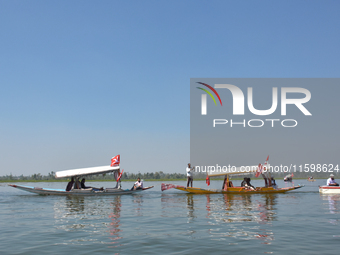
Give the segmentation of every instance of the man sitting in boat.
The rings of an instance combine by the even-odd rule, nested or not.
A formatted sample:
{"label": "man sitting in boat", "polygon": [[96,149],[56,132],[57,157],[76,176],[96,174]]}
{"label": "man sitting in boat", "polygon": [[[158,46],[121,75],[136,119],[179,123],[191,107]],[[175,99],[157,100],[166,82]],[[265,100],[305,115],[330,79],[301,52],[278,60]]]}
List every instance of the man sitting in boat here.
{"label": "man sitting in boat", "polygon": [[81,185],[78,177],[76,177],[76,180],[75,180],[73,189],[81,189]]}
{"label": "man sitting in boat", "polygon": [[134,185],[131,189],[132,190],[143,189],[143,183],[140,178],[138,178]]}
{"label": "man sitting in boat", "polygon": [[85,186],[85,179],[84,177],[81,181],[80,186],[81,184],[81,189],[91,189],[95,191],[102,191],[103,189],[103,187],[99,188],[92,187],[88,186]]}
{"label": "man sitting in boat", "polygon": [[222,188],[222,190],[226,190],[230,187],[234,187],[232,181],[228,181],[228,179],[229,178],[225,177]]}
{"label": "man sitting in boat", "polygon": [[244,177],[244,179],[241,184],[241,187],[245,187],[247,189],[255,190],[255,187],[250,184],[251,179],[246,177]]}
{"label": "man sitting in boat", "polygon": [[327,186],[339,186],[339,184],[335,182],[334,177],[334,176],[335,175],[331,174],[329,179],[327,181]]}
{"label": "man sitting in boat", "polygon": [[73,187],[74,182],[74,178],[72,177],[70,182],[67,184],[66,191],[71,191]]}
{"label": "man sitting in boat", "polygon": [[271,177],[271,185],[273,188],[277,188],[277,185],[275,180],[274,177]]}
{"label": "man sitting in boat", "polygon": [[241,187],[244,187],[246,185],[247,181],[247,177],[244,177],[244,179],[241,183]]}
{"label": "man sitting in boat", "polygon": [[246,181],[245,188],[248,189],[255,190],[255,187],[254,186],[250,184],[251,179],[249,178],[247,178]]}

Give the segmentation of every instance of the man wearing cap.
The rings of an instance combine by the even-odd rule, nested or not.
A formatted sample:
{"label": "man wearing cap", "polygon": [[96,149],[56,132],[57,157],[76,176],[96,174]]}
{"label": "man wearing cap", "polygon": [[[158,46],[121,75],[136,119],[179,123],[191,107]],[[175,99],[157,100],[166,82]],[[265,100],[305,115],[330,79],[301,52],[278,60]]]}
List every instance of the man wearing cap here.
{"label": "man wearing cap", "polygon": [[335,182],[334,177],[334,176],[335,175],[331,174],[329,179],[327,181],[327,186],[339,186],[339,184]]}

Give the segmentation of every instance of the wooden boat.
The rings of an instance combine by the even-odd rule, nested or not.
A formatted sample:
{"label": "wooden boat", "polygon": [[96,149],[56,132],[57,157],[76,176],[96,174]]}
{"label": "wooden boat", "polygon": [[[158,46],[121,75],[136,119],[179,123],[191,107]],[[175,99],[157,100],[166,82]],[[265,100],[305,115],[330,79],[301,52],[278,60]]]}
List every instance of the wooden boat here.
{"label": "wooden boat", "polygon": [[306,179],[310,182],[314,182],[315,180],[313,177],[312,179],[310,178]]}
{"label": "wooden boat", "polygon": [[323,186],[319,186],[319,192],[323,194],[340,194],[340,186],[329,186],[325,185]]}
{"label": "wooden boat", "polygon": [[153,188],[154,186],[147,187],[145,188],[132,190],[128,189],[121,189],[120,180],[123,171],[120,172],[119,162],[120,164],[120,156],[118,155],[111,159],[111,166],[105,166],[85,168],[75,169],[56,172],[55,177],[58,178],[64,178],[69,177],[77,179],[75,183],[79,183],[79,178],[94,175],[102,174],[111,173],[115,172],[115,178],[117,182],[116,184],[116,188],[93,188],[91,187],[83,189],[75,186],[67,192],[66,189],[52,189],[36,187],[24,186],[19,185],[9,184],[9,186],[23,190],[28,192],[35,193],[41,195],[67,195],[71,196],[76,195],[76,196],[101,195],[116,195],[131,194],[139,192]]}
{"label": "wooden boat", "polygon": [[[224,193],[239,194],[262,194],[283,193],[303,187],[305,185],[292,186],[294,187],[277,188],[277,185],[272,185],[272,180],[274,180],[270,175],[269,171],[266,177],[266,169],[270,169],[268,163],[269,155],[264,165],[259,164],[258,166],[247,166],[231,169],[218,173],[213,172],[209,172],[207,176],[207,184],[210,185],[210,177],[225,176],[223,185],[223,189],[207,189],[190,187],[186,187],[177,185],[167,184],[162,184],[162,191],[172,188],[191,193],[196,194],[210,194],[219,193],[226,194]],[[264,177],[266,185],[265,187],[254,187],[246,185],[247,186],[234,186],[230,180],[230,176],[235,175],[244,175],[247,174],[254,174],[257,178],[260,174]]]}
{"label": "wooden boat", "polygon": [[70,191],[65,191],[65,189],[52,189],[36,187],[24,186],[19,185],[9,184],[9,186],[23,190],[28,192],[35,193],[41,195],[58,195],[75,196],[73,195],[80,196],[105,195],[118,195],[131,194],[143,191],[149,189],[153,188],[155,186],[145,187],[147,188],[133,190],[127,189],[124,190],[119,188],[107,188],[102,190],[92,189],[74,189]]}
{"label": "wooden boat", "polygon": [[[183,186],[176,185],[175,184],[173,188],[190,193],[195,194],[214,194],[218,193],[225,194],[268,194],[279,193],[283,193],[303,187],[303,185],[298,185],[298,186],[282,188],[266,187],[258,187],[254,189],[256,190],[249,189],[245,187],[230,187],[227,189],[207,189],[199,188],[191,187],[193,188]],[[163,184],[166,185],[171,185],[169,184]]]}

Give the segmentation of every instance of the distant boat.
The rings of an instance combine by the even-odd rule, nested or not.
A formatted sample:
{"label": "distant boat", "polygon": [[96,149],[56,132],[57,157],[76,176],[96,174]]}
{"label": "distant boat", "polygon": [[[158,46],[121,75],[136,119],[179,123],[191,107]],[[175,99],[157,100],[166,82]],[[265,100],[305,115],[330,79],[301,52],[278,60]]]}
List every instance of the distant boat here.
{"label": "distant boat", "polygon": [[314,182],[315,180],[312,176],[310,178],[309,176],[307,180],[311,182]]}
{"label": "distant boat", "polygon": [[323,194],[340,194],[340,186],[329,186],[325,185],[323,186],[319,186],[319,192]]}
{"label": "distant boat", "polygon": [[109,166],[105,166],[95,167],[76,169],[69,170],[56,172],[55,177],[58,178],[64,178],[68,177],[75,178],[78,183],[80,177],[116,172],[115,176],[117,183],[115,188],[99,188],[101,189],[91,187],[87,188],[74,187],[70,187],[70,191],[66,191],[66,189],[53,189],[36,187],[17,185],[13,184],[9,184],[9,186],[23,190],[28,192],[35,193],[41,195],[55,195],[78,196],[106,195],[117,195],[130,194],[143,191],[149,189],[153,188],[154,186],[144,188],[134,189],[121,189],[120,185],[120,179],[122,175],[122,171],[120,174],[120,170],[119,163],[120,163],[119,154],[115,157],[111,159],[115,161]]}
{"label": "distant boat", "polygon": [[293,178],[294,175],[292,174],[290,174],[286,176],[285,175],[284,180],[286,182],[292,182]]}

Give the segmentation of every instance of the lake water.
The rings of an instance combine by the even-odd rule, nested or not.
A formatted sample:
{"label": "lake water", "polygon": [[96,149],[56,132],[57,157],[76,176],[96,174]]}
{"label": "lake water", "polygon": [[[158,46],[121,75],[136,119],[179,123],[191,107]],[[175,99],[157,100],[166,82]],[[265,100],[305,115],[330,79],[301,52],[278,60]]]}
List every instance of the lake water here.
{"label": "lake water", "polygon": [[[286,194],[264,195],[260,194],[248,195],[227,195],[223,194],[203,195],[191,195],[174,189],[161,192],[160,187],[161,182],[146,182],[145,186],[155,185],[155,188],[134,195],[85,197],[41,196],[15,189],[4,184],[0,184],[0,224],[1,228],[0,243],[0,254],[206,254],[328,254],[338,254],[340,246],[340,195],[319,195],[318,185],[324,185],[327,180],[318,180],[312,183],[305,180],[295,180],[295,184],[305,184],[304,188]],[[22,183],[22,185],[55,188],[65,188],[66,183]],[[99,182],[88,182],[87,185],[110,187],[113,183]],[[220,188],[222,181],[212,181],[211,188]],[[207,187],[203,181],[193,181],[196,187]],[[263,186],[263,181],[252,181],[253,186]],[[130,188],[133,182],[123,182],[123,188]],[[282,181],[277,181],[281,188],[287,185]],[[185,185],[184,181],[171,183]]]}

